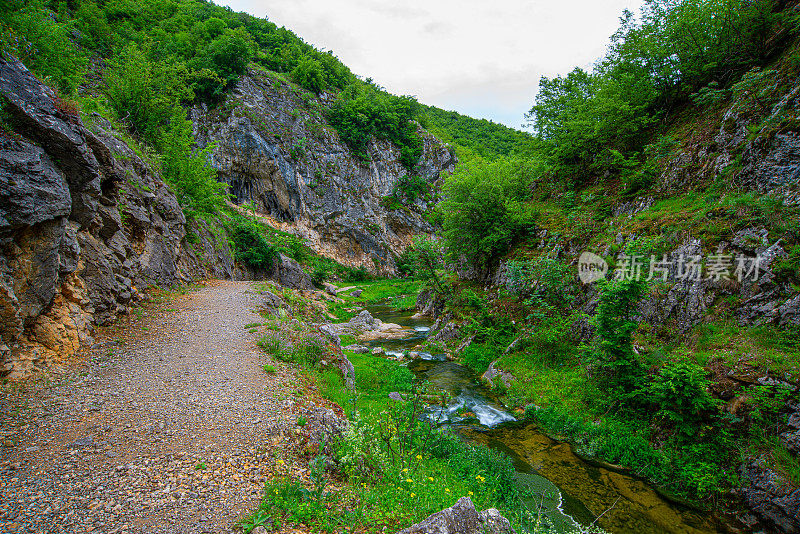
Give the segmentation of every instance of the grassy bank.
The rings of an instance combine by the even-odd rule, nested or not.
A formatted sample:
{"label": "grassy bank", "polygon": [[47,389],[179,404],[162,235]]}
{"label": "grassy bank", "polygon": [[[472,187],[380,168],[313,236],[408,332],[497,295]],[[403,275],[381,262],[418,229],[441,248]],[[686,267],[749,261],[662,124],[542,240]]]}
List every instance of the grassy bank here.
{"label": "grassy bank", "polygon": [[[309,389],[343,407],[350,421],[350,427],[331,444],[330,455],[315,454],[289,459],[295,464],[306,466],[304,475],[294,468],[268,483],[261,506],[244,522],[246,531],[259,524],[274,530],[291,525],[304,525],[314,532],[395,532],[453,504],[462,496],[470,497],[478,509],[499,508],[521,533],[522,524],[529,524],[529,532],[547,532],[543,525],[536,526],[535,514],[526,509],[514,480],[514,470],[509,458],[486,448],[469,446],[448,432],[442,432],[419,417],[424,407],[418,398],[426,386],[417,382],[410,371],[397,363],[368,354],[345,353],[355,367],[355,390],[346,389],[338,372],[321,365],[322,360],[332,361],[334,349],[313,329],[284,315],[267,318],[263,326],[262,348],[276,360],[299,366]],[[419,286],[415,282],[377,281],[358,285],[365,290],[361,297],[347,297],[346,307],[396,296],[399,302]],[[388,396],[392,391],[407,395],[408,401],[392,401]]]}

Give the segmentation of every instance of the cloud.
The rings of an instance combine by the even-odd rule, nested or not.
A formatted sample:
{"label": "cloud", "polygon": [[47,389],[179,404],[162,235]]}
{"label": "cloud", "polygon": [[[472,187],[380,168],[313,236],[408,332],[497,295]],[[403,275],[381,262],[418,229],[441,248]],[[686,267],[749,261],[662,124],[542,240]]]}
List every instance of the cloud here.
{"label": "cloud", "polygon": [[482,0],[407,0],[402,3],[388,0],[215,0],[238,11],[246,11],[257,16],[266,16],[276,24],[286,26],[312,45],[332,51],[357,74],[372,78],[392,92],[415,95],[423,102],[469,114],[474,114],[516,127],[524,120],[523,114],[532,105],[539,78],[569,72],[576,66],[589,67],[605,52],[609,36],[616,30],[623,8],[637,10],[644,0],[508,0],[489,2]]}

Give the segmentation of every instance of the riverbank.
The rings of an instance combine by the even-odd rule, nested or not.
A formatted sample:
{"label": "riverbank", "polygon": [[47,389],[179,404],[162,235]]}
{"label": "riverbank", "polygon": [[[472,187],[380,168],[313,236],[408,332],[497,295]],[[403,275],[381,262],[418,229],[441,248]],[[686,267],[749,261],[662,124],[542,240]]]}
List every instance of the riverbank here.
{"label": "riverbank", "polygon": [[[307,454],[308,475],[281,477],[268,486],[265,499],[253,518],[272,523],[302,523],[320,532],[351,524],[356,532],[395,531],[454,503],[459,496],[470,496],[478,508],[498,507],[519,531],[534,532],[568,532],[579,528],[574,516],[583,526],[593,523],[599,515],[601,526],[611,526],[610,532],[716,532],[703,518],[665,501],[640,480],[584,463],[568,446],[551,441],[530,426],[522,426],[523,432],[539,435],[533,448],[526,437],[515,442],[501,437],[502,433],[515,433],[511,428],[486,429],[481,423],[492,426],[514,419],[469,370],[435,351],[436,343],[425,343],[431,319],[414,317],[413,297],[418,285],[399,281],[384,281],[359,285],[360,296],[328,301],[343,321],[363,311],[361,303],[379,319],[398,323],[412,332],[406,339],[374,341],[363,351],[354,336],[344,336],[343,343],[348,347],[343,353],[355,368],[355,390],[348,390],[338,372],[319,364],[331,361],[322,348],[313,348],[314,343],[297,341],[319,339],[313,328],[279,313],[269,316],[262,327],[265,331],[262,346],[274,357],[304,366],[303,376],[315,391],[345,408],[351,427],[324,452],[325,460],[316,452]],[[425,414],[456,424],[448,426],[463,437],[435,430],[421,420]],[[562,477],[561,486],[570,487],[568,492],[544,477]],[[572,469],[555,469],[567,460]],[[409,362],[415,351],[425,356]],[[470,442],[489,447],[466,445],[464,437]],[[279,336],[279,332],[294,332],[289,336]],[[328,465],[323,474],[317,465]],[[420,352],[425,344],[432,352]]]}

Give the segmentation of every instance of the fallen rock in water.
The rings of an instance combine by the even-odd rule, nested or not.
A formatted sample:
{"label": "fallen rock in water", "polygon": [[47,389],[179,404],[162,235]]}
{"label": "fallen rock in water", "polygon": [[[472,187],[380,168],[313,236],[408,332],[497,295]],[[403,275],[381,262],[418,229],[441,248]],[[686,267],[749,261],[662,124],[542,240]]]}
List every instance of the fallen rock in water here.
{"label": "fallen rock in water", "polygon": [[363,342],[367,342],[385,340],[393,340],[404,339],[412,335],[413,335],[413,330],[405,328],[397,324],[391,323],[380,323],[375,330],[365,332],[359,336],[359,340]]}
{"label": "fallen rock in water", "polygon": [[471,500],[467,497],[462,497],[451,507],[432,515],[423,521],[399,532],[398,534],[516,534],[508,520],[501,515],[497,509],[490,509],[480,512],[476,510]]}
{"label": "fallen rock in water", "polygon": [[372,355],[381,356],[385,354],[384,349],[380,347],[376,347],[371,350]]}

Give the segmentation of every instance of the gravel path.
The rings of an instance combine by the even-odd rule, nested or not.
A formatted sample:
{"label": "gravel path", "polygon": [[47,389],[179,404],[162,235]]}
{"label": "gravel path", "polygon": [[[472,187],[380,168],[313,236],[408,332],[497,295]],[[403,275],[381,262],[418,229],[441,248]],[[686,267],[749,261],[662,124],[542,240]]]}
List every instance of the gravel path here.
{"label": "gravel path", "polygon": [[62,533],[229,533],[238,519],[256,507],[281,449],[282,432],[293,419],[293,403],[285,400],[298,384],[291,370],[277,363],[278,373],[265,373],[261,367],[270,360],[255,346],[255,336],[243,327],[263,320],[256,312],[259,296],[249,282],[214,282],[202,289],[160,304],[149,304],[144,314],[136,312],[100,335],[80,370],[51,384],[37,384],[24,391],[4,388],[0,405],[0,532]]}

